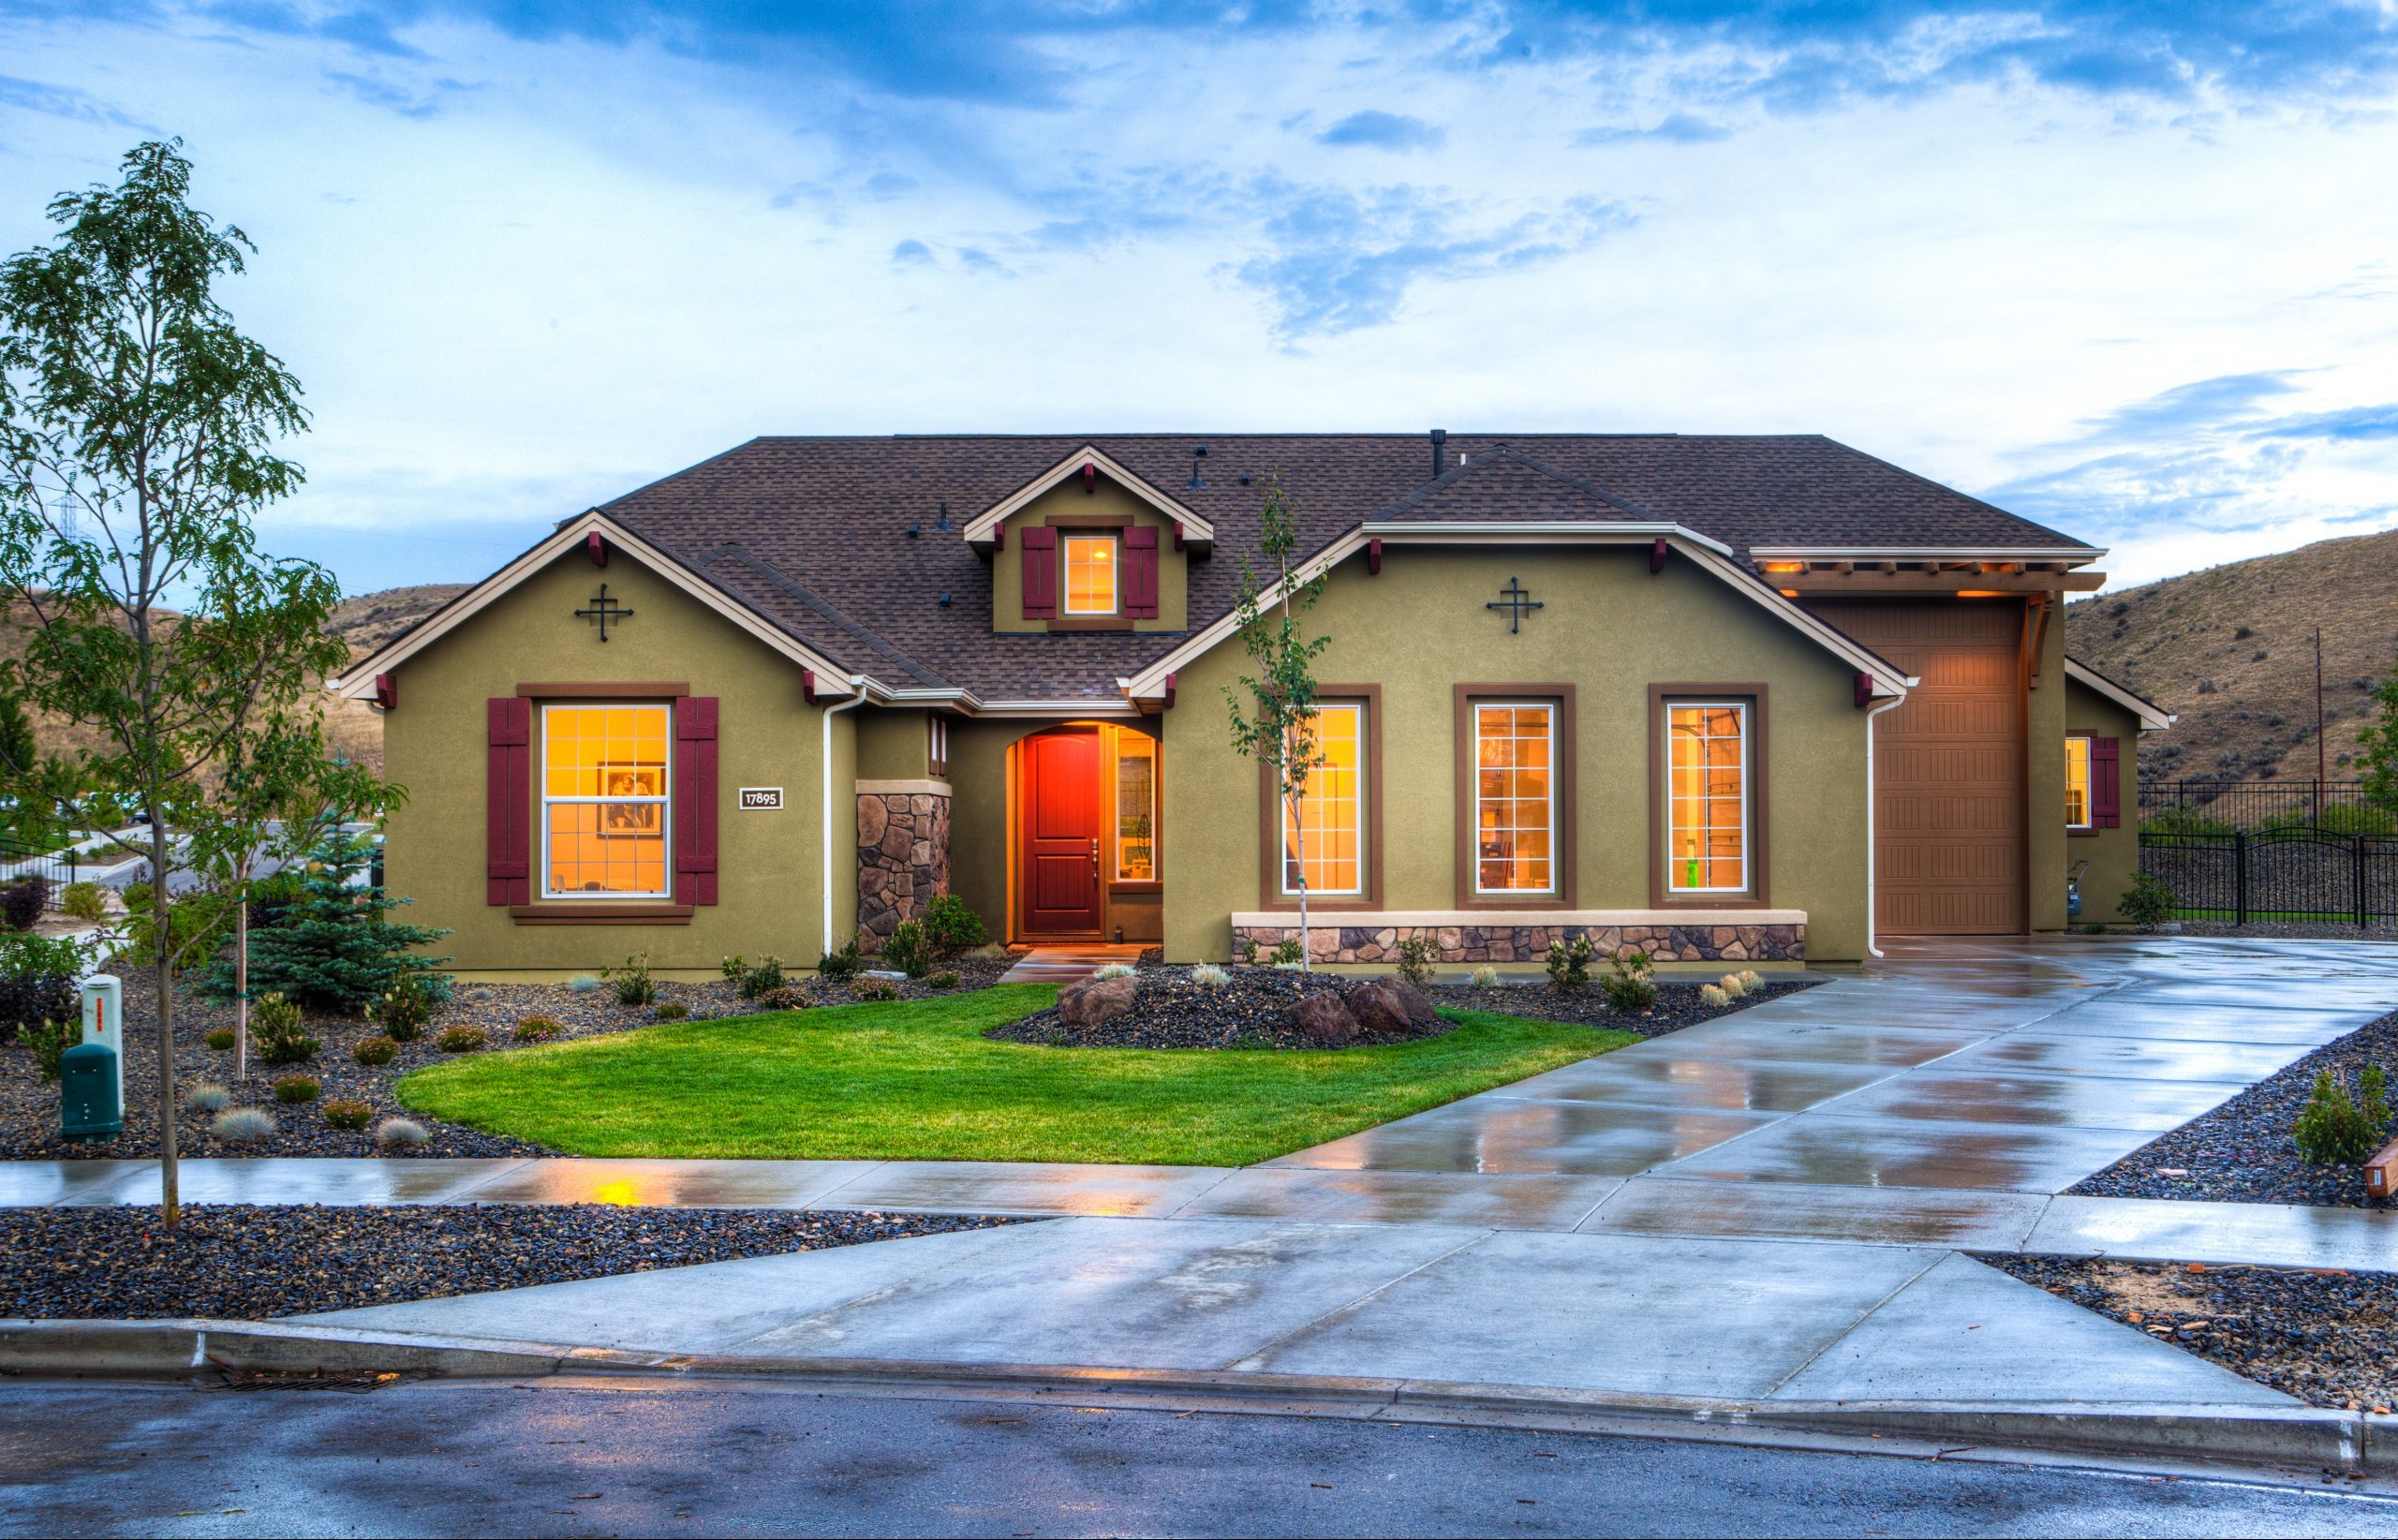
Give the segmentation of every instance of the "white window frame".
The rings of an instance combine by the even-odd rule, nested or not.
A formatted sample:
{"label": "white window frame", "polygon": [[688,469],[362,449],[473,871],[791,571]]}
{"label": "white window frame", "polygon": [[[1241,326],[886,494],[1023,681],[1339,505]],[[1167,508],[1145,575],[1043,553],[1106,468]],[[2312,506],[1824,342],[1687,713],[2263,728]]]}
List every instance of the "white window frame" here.
{"label": "white window frame", "polygon": [[[1559,849],[1558,778],[1560,773],[1558,735],[1561,703],[1553,700],[1501,700],[1473,698],[1469,701],[1474,742],[1474,766],[1476,778],[1470,806],[1472,826],[1469,837],[1473,859],[1473,890],[1475,896],[1555,896],[1561,893],[1562,853]],[[1479,815],[1483,801],[1479,786],[1479,752],[1481,714],[1486,710],[1539,710],[1545,714],[1548,748],[1547,790],[1545,798],[1549,851],[1550,882],[1540,888],[1509,887],[1488,888],[1482,884]]]}
{"label": "white window frame", "polygon": [[[1664,703],[1666,739],[1665,841],[1665,888],[1668,895],[1747,895],[1753,888],[1754,846],[1753,780],[1754,777],[1754,703],[1748,701],[1667,698]],[[1671,716],[1678,709],[1713,710],[1725,708],[1736,713],[1739,724],[1740,818],[1739,882],[1736,885],[1683,886],[1679,882],[1673,848],[1675,797]],[[1712,799],[1701,793],[1702,804]]]}
{"label": "white window frame", "polygon": [[[2069,732],[2065,735],[2065,786],[2068,795],[2066,828],[2070,831],[2095,831],[2095,783],[2094,733]],[[2072,787],[2072,759],[2071,747],[2076,741],[2083,745],[2082,818],[2077,822],[2071,817],[2070,797]]]}
{"label": "white window frame", "polygon": [[[538,723],[539,760],[534,768],[537,791],[537,815],[540,828],[540,893],[541,899],[596,901],[672,899],[674,872],[673,798],[674,784],[674,705],[672,702],[644,701],[575,701],[542,703]],[[632,708],[662,711],[666,716],[664,795],[653,797],[550,795],[547,791],[549,737],[546,719],[552,710]],[[552,826],[548,809],[553,806],[620,803],[654,803],[664,808],[660,819],[666,887],[659,892],[555,890],[552,885],[555,869],[551,857]]]}
{"label": "white window frame", "polygon": [[[1062,615],[1079,617],[1105,617],[1121,615],[1123,602],[1122,539],[1120,532],[1112,530],[1066,529],[1059,531],[1059,612]],[[1084,540],[1103,540],[1110,547],[1111,603],[1107,609],[1075,609],[1073,602],[1072,553],[1074,542]]]}
{"label": "white window frame", "polygon": [[[1369,810],[1365,804],[1369,786],[1367,700],[1334,700],[1316,703],[1316,712],[1346,711],[1354,714],[1357,762],[1353,772],[1356,779],[1355,793],[1350,800],[1356,809],[1355,837],[1358,846],[1355,884],[1339,889],[1310,886],[1305,891],[1311,897],[1359,897],[1366,892],[1367,863],[1370,854],[1367,844]],[[1280,896],[1296,899],[1301,890],[1290,884],[1291,849],[1291,807],[1288,800],[1277,792],[1274,816],[1277,829],[1277,891]]]}

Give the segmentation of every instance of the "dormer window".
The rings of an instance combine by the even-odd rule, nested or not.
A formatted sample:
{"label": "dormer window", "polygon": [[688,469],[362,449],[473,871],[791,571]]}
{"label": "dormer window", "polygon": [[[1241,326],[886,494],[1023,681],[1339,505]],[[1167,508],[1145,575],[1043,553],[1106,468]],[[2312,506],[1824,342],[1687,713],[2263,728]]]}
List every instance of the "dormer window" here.
{"label": "dormer window", "polygon": [[1091,534],[1068,533],[1062,541],[1065,571],[1064,614],[1069,616],[1107,616],[1118,614],[1118,540],[1114,534]]}

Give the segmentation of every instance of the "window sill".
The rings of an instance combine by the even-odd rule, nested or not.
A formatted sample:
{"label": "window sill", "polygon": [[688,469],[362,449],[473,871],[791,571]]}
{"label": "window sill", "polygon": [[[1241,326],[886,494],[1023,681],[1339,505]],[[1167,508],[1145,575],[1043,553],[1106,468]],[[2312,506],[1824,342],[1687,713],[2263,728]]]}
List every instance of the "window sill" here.
{"label": "window sill", "polygon": [[1130,631],[1134,629],[1132,618],[1122,615],[1079,615],[1052,617],[1047,621],[1048,631],[1055,633]]}
{"label": "window sill", "polygon": [[510,919],[518,925],[688,925],[696,909],[691,905],[651,900],[557,900],[509,907]]}
{"label": "window sill", "polygon": [[1772,907],[1765,900],[1746,892],[1683,893],[1666,892],[1656,896],[1656,906],[1663,910],[1726,911],[1739,910],[1762,910]]}
{"label": "window sill", "polygon": [[2065,830],[2069,837],[2094,837],[2106,831],[2092,826],[2078,826],[2068,825]]}

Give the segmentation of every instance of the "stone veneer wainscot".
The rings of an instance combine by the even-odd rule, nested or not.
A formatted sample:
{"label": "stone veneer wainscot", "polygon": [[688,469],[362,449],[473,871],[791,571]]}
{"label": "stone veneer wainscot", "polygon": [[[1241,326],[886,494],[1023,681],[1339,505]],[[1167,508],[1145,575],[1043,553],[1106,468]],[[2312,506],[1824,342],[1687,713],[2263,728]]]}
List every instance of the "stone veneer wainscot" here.
{"label": "stone veneer wainscot", "polygon": [[[1506,925],[1481,923],[1384,924],[1371,915],[1372,924],[1357,925],[1358,916],[1335,913],[1310,922],[1308,945],[1312,961],[1342,963],[1396,963],[1399,942],[1418,936],[1434,939],[1443,963],[1542,961],[1552,941],[1586,937],[1602,958],[1632,945],[1659,961],[1709,962],[1802,961],[1804,956],[1805,920],[1778,917],[1771,923],[1681,921],[1663,914],[1631,923]],[[1284,924],[1236,923],[1233,931],[1236,953],[1244,941],[1254,941],[1263,956],[1299,933],[1294,915]]]}
{"label": "stone veneer wainscot", "polygon": [[899,923],[918,917],[933,898],[950,892],[951,798],[947,785],[932,781],[888,782],[860,781],[857,795],[858,922],[866,950],[876,952]]}

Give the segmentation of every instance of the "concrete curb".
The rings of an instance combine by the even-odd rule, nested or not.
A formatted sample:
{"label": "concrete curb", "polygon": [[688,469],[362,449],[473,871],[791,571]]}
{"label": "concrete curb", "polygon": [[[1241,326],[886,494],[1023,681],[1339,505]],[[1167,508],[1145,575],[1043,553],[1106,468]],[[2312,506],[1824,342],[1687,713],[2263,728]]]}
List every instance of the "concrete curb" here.
{"label": "concrete curb", "polygon": [[1177,1405],[1531,1426],[1603,1424],[1624,1432],[1738,1439],[1741,1431],[2246,1466],[2289,1466],[2398,1476],[2398,1418],[2308,1408],[2063,1403],[1994,1406],[1965,1403],[1743,1401],[1541,1387],[1217,1370],[1128,1370],[1100,1367],[682,1355],[428,1335],[378,1333],[300,1323],[173,1321],[0,1321],[0,1377],[186,1380],[215,1371],[307,1373],[397,1372],[445,1378],[535,1378],[568,1375],[756,1380],[914,1394],[944,1386],[977,1391],[1036,1392]]}

